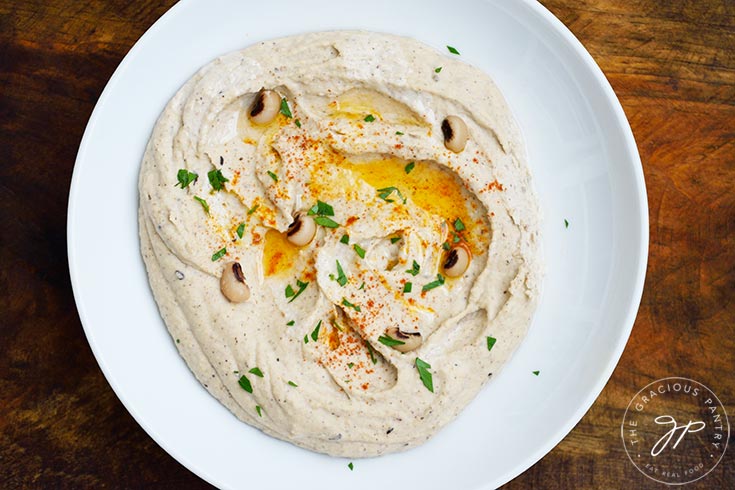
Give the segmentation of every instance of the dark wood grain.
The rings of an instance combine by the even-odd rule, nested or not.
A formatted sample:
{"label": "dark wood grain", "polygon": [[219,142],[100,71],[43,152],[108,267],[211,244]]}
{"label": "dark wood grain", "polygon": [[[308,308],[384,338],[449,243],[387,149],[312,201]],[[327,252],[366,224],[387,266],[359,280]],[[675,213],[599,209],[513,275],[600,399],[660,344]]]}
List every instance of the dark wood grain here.
{"label": "dark wood grain", "polygon": [[[109,76],[135,41],[174,2],[112,1],[98,2],[61,0],[54,2],[0,0],[0,290],[0,484],[0,488],[211,488],[160,449],[126,412],[104,379],[85,340],[72,297],[66,262],[66,208],[70,179],[77,148],[90,113]],[[643,0],[544,0],[544,4],[572,30],[601,66],[619,97],[629,119],[641,153],[650,205],[650,258],[642,304],[630,341],[609,383],[583,420],[551,453],[504,488],[511,489],[662,488],[639,473],[627,459],[618,434],[623,412],[633,394],[650,381],[671,375],[695,378],[714,389],[731,415],[735,412],[735,73],[735,3],[730,0],[675,1]],[[719,466],[704,479],[685,488],[735,488],[735,447],[730,448]]]}

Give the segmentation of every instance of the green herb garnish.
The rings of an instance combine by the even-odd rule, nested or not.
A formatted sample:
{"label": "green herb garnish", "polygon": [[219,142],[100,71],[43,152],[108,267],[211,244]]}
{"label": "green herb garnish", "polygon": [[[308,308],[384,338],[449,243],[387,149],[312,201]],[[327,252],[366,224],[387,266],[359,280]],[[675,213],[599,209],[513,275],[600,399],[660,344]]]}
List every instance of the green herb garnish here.
{"label": "green herb garnish", "polygon": [[388,199],[388,197],[391,193],[396,192],[397,194],[402,200],[405,205],[406,199],[402,194],[398,188],[392,186],[384,188],[380,189],[376,189],[379,193],[378,197],[385,200],[387,202],[394,202],[394,199]]}
{"label": "green herb garnish", "polygon": [[440,67],[437,67],[434,69],[435,73],[440,73],[442,69],[441,65]]}
{"label": "green herb garnish", "polygon": [[362,290],[363,290],[365,286],[365,282],[363,281],[359,288],[357,289]]}
{"label": "green herb garnish", "polygon": [[419,275],[420,270],[420,266],[417,261],[413,260],[412,268],[405,271],[415,276]]}
{"label": "green herb garnish", "polygon": [[537,376],[539,376],[540,372],[541,371],[536,370],[538,371],[532,371],[533,374]]}
{"label": "green herb garnish", "polygon": [[460,232],[464,230],[465,230],[465,226],[463,222],[462,222],[460,218],[457,218],[454,223],[454,227],[456,231]]}
{"label": "green herb garnish", "polygon": [[336,228],[340,226],[341,225],[330,218],[323,216],[317,216],[314,220],[316,224],[323,226],[327,228]]}
{"label": "green herb garnish", "polygon": [[569,223],[567,219],[564,219],[565,228],[568,228],[569,227]]}
{"label": "green herb garnish", "polygon": [[242,375],[238,380],[238,384],[247,392],[252,394],[253,392],[252,386],[250,382],[246,376]]}
{"label": "green herb garnish", "polygon": [[364,259],[365,255],[365,250],[357,244],[355,244],[354,243],[353,248],[358,255],[359,257]]}
{"label": "green herb garnish", "polygon": [[224,183],[230,180],[224,177],[219,169],[211,170],[207,175],[210,183],[214,190],[218,191],[224,188]]}
{"label": "green herb garnish", "polygon": [[336,261],[338,276],[336,280],[340,286],[344,287],[348,281],[348,280],[343,270],[339,261],[338,260]]}
{"label": "green herb garnish", "polygon": [[188,171],[185,169],[180,169],[177,173],[177,178],[178,182],[175,186],[179,186],[183,189],[187,187],[198,179],[198,174]]}
{"label": "green herb garnish", "polygon": [[267,174],[276,182],[278,182],[278,177],[275,173],[271,171],[267,171]]}
{"label": "green herb garnish", "polygon": [[348,467],[352,472],[354,468],[354,466],[352,462],[351,461],[348,465]]}
{"label": "green herb garnish", "polygon": [[488,351],[491,351],[496,342],[496,338],[489,336],[487,338],[487,347]]}
{"label": "green herb garnish", "polygon": [[224,256],[227,253],[226,248],[223,248],[213,254],[211,258],[211,259],[213,262],[218,260]]}
{"label": "green herb garnish", "polygon": [[457,233],[453,233],[453,243],[458,243],[461,239]]}
{"label": "green herb garnish", "polygon": [[299,119],[295,119],[295,125],[299,128],[301,128],[301,123]]}
{"label": "green herb garnish", "polygon": [[348,368],[351,369],[352,369],[354,365],[355,364],[351,362],[347,364]]}
{"label": "green herb garnish", "polygon": [[391,244],[395,244],[397,242],[401,240],[401,236],[391,237],[390,240]]}
{"label": "green herb garnish", "polygon": [[293,387],[298,387],[298,385],[292,381],[290,380],[289,379],[288,384]]}
{"label": "green herb garnish", "polygon": [[304,343],[307,344],[308,344],[308,334],[304,336]]}
{"label": "green herb garnish", "polygon": [[262,418],[262,412],[263,408],[258,405],[257,404],[255,408],[260,418],[261,416]]}
{"label": "green herb garnish", "polygon": [[374,351],[372,345],[368,342],[366,341],[365,343],[368,349],[369,355],[370,358],[373,364],[377,364],[377,360],[374,354]]}
{"label": "green herb garnish", "polygon": [[394,134],[399,135],[404,135],[404,133],[400,131],[396,131],[396,133]]}
{"label": "green herb garnish", "polygon": [[417,369],[421,380],[424,385],[430,392],[434,393],[433,384],[433,380],[432,375],[430,371],[431,365],[417,357],[415,363]]}
{"label": "green herb garnish", "polygon": [[199,202],[206,213],[209,214],[209,206],[207,202],[203,199],[197,196],[194,196],[194,199]]}
{"label": "green herb garnish", "polygon": [[289,118],[291,118],[292,114],[289,107],[287,99],[285,97],[281,99],[280,109],[280,113]]}
{"label": "green herb garnish", "polygon": [[324,216],[334,216],[334,211],[332,206],[327,203],[318,200],[316,204],[312,208],[308,209],[310,210],[306,213],[311,216],[315,215]]}
{"label": "green herb garnish", "polygon": [[413,170],[415,166],[415,162],[409,162],[405,167],[405,173],[408,174]]}
{"label": "green herb garnish", "polygon": [[349,244],[349,236],[348,234],[344,234],[339,241],[344,244]]}
{"label": "green herb garnish", "polygon": [[290,321],[286,323],[287,326],[291,326],[295,325],[295,321],[293,320]]}
{"label": "green herb garnish", "polygon": [[437,280],[434,281],[423,286],[422,291],[424,292],[438,287],[444,284],[445,280],[445,279],[441,274],[437,274]]}
{"label": "green herb garnish", "polygon": [[343,296],[342,305],[349,307],[353,309],[357,312],[361,312],[361,309],[359,305],[355,305],[350,302],[345,298]]}
{"label": "green herb garnish", "polygon": [[311,334],[311,337],[313,341],[317,341],[318,339],[319,332],[322,322],[320,319],[315,328]]}
{"label": "green herb garnish", "polygon": [[244,234],[245,224],[246,223],[241,223],[238,227],[236,231],[237,234],[239,238],[242,238]]}
{"label": "green herb garnish", "polygon": [[405,342],[391,338],[390,336],[384,335],[385,336],[380,336],[378,339],[379,342],[389,347],[392,347],[400,345],[405,345]]}
{"label": "green herb garnish", "polygon": [[460,55],[459,51],[455,48],[451,46],[448,45],[446,46],[449,52],[456,55]]}
{"label": "green herb garnish", "polygon": [[256,204],[256,205],[249,209],[247,212],[248,215],[252,215],[259,207],[259,204]]}
{"label": "green herb garnish", "polygon": [[289,284],[288,284],[285,289],[285,294],[286,298],[290,298],[294,296],[295,294],[295,293],[291,285]]}
{"label": "green herb garnish", "polygon": [[410,282],[406,282],[404,285],[403,289],[403,293],[410,293],[412,290],[412,283]]}
{"label": "green herb garnish", "polygon": [[258,367],[251,368],[248,372],[253,374],[259,377],[264,377],[263,373],[262,372]]}
{"label": "green herb garnish", "polygon": [[375,121],[375,117],[371,114],[368,114],[364,119],[365,122],[371,122]]}
{"label": "green herb garnish", "polygon": [[449,251],[451,248],[450,244],[447,242],[445,242],[442,244],[442,248],[447,251]]}
{"label": "green herb garnish", "polygon": [[286,288],[286,298],[290,298],[289,303],[293,301],[305,290],[309,283],[310,282],[303,282],[299,280],[296,281],[298,289],[295,293],[293,289],[289,284]]}

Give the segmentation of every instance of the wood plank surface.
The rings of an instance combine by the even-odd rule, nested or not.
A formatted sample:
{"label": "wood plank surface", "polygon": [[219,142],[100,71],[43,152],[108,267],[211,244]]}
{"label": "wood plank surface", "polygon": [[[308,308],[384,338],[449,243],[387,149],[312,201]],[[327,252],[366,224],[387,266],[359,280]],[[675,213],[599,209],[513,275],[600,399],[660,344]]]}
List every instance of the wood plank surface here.
{"label": "wood plank surface", "polygon": [[[0,476],[0,488],[187,488],[212,488],[169,456],[135,423],[111,390],[92,355],[79,322],[71,290],[66,259],[66,209],[70,180],[78,145],[95,102],[118,63],[147,28],[170,7],[173,1],[0,1],[0,290]],[[637,391],[651,381],[670,375],[698,379],[717,393],[730,414],[735,413],[735,8],[733,0],[542,0],[543,4],[564,22],[592,54],[618,94],[637,140],[646,180],[650,211],[650,257],[642,304],[629,342],[615,373],[594,405],[572,432],[542,460],[503,488],[510,489],[659,489],[663,486],[642,476],[629,462],[620,439],[620,425],[626,405]],[[735,447],[730,447],[719,466],[705,478],[685,488],[735,488]]]}

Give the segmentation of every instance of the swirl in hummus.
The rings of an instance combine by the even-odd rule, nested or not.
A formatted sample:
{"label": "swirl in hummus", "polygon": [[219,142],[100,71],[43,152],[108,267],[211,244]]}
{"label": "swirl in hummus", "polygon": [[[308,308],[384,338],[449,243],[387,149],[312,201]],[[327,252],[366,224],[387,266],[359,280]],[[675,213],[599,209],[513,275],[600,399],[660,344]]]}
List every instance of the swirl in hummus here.
{"label": "swirl in hummus", "polygon": [[316,451],[351,457],[378,455],[419,445],[459,414],[493,373],[500,369],[525,335],[536,304],[540,282],[538,210],[519,132],[501,95],[489,77],[453,56],[445,56],[414,40],[383,34],[345,31],[310,34],[264,42],[214,60],[191,78],[171,100],[157,122],[144,157],[139,181],[141,246],[152,289],[163,317],[182,356],[202,384],[240,419],[274,436]]}

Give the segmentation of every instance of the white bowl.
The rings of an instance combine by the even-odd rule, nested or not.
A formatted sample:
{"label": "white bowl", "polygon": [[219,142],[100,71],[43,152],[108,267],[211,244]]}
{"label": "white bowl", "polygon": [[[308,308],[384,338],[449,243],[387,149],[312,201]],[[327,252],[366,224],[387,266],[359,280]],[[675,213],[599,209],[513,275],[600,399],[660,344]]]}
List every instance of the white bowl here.
{"label": "white bowl", "polygon": [[[138,42],[117,69],[100,98],[83,137],[73,175],[68,214],[68,252],[75,299],[89,343],[108,381],[131,414],[164,449],[205,480],[224,488],[271,488],[370,489],[379,488],[472,489],[497,487],[524,471],[554,447],[589,409],[610,376],[628,340],[642,292],[648,245],[647,201],[642,170],[634,139],[619,103],[599,68],[582,46],[560,22],[534,0],[376,1],[245,2],[184,0],[169,11]],[[462,58],[488,72],[501,88],[525,136],[531,167],[544,216],[543,242],[547,268],[543,296],[528,336],[506,367],[454,421],[425,445],[404,453],[357,461],[353,472],[347,468],[348,461],[316,454],[269,437],[237,420],[199,385],[177,352],[156,308],[139,252],[137,228],[137,176],[144,147],[158,115],[174,92],[201,66],[218,55],[263,40],[312,30],[361,29],[411,36],[445,52],[447,43],[460,50]]]}

